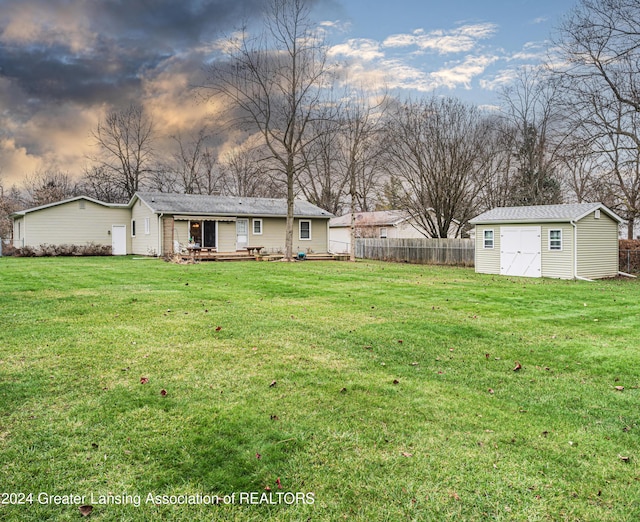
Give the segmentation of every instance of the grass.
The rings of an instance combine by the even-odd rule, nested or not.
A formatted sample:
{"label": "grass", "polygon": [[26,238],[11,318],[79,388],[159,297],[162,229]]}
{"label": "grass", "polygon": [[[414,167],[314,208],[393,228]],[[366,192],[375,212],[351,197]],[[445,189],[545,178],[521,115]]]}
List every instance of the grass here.
{"label": "grass", "polygon": [[[639,282],[634,280],[583,282],[493,277],[462,269],[378,263],[206,263],[188,266],[128,258],[0,258],[0,493],[6,493],[0,512],[1,520],[78,520],[80,503],[92,505],[94,520],[302,520],[628,521],[640,519],[640,321]],[[209,496],[220,496],[220,505],[205,504]],[[191,504],[172,504],[178,497]]]}

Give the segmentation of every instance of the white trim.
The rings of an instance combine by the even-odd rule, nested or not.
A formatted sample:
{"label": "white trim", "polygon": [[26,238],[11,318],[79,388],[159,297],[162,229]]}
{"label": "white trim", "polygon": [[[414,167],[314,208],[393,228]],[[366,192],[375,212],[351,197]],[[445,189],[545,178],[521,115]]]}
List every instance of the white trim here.
{"label": "white trim", "polygon": [[[252,221],[252,235],[263,235],[263,219],[261,218],[253,218]],[[255,227],[256,223],[259,223],[259,227],[260,231],[256,233]]]}
{"label": "white trim", "polygon": [[136,221],[135,219],[131,219],[131,225],[130,223],[131,231],[131,237],[134,238],[136,237]]}
{"label": "white trim", "polygon": [[[554,252],[563,251],[563,238],[562,229],[548,229],[548,250]],[[559,238],[552,239],[551,235],[554,232],[559,232]],[[559,241],[559,248],[552,248],[552,241],[557,242]]]}
{"label": "white trim", "polygon": [[[483,249],[494,249],[495,247],[495,233],[494,229],[487,229],[483,230],[483,235],[482,239],[483,243]],[[485,237],[487,232],[491,232],[491,239],[489,240]],[[491,247],[487,246],[487,241],[491,242]]]}
{"label": "white trim", "polygon": [[[301,220],[303,219],[299,220],[299,240],[302,241],[311,241],[312,239],[312,220]],[[302,223],[308,223],[308,233],[309,237],[303,238],[302,235]]]}

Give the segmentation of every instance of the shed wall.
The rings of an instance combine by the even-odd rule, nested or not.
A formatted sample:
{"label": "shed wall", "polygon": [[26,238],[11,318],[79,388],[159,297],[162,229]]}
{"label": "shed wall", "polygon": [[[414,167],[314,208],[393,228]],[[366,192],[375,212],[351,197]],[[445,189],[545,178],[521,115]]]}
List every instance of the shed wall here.
{"label": "shed wall", "polygon": [[617,276],[619,268],[618,251],[619,247],[618,238],[618,223],[601,211],[599,219],[595,219],[593,212],[577,222],[578,247],[577,252],[578,276],[591,279]]}
{"label": "shed wall", "polygon": [[[476,225],[475,244],[475,269],[477,273],[494,274],[500,274],[500,225]],[[489,249],[484,248],[484,232],[487,230],[493,230],[494,242],[493,248]]]}
{"label": "shed wall", "polygon": [[[570,279],[574,279],[574,243],[573,226],[569,223],[546,223],[541,226],[541,256],[542,260],[541,267],[542,276],[550,278]],[[562,234],[562,250],[551,250],[549,243],[549,234],[551,230],[561,230]]]}

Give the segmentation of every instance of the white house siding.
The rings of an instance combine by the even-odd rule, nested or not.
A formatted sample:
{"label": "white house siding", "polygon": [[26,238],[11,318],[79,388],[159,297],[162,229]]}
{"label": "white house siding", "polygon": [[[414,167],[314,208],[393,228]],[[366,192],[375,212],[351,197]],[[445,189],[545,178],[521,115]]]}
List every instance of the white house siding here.
{"label": "white house siding", "polygon": [[[116,208],[103,206],[87,200],[81,199],[29,212],[23,216],[14,220],[14,243],[17,247],[28,246],[37,247],[42,244],[55,245],[68,244],[79,245],[94,244],[111,246],[112,242],[111,231],[113,225],[126,225],[128,235],[130,235],[130,214],[128,208]],[[127,237],[127,252],[131,252],[131,239]],[[20,238],[15,232],[20,227]]]}
{"label": "white house siding", "polygon": [[[155,256],[161,254],[160,249],[159,240],[160,234],[158,218],[142,200],[137,199],[131,209],[131,222],[135,221],[136,225],[136,235],[131,237],[132,253],[136,255],[148,255]],[[145,219],[148,219],[149,227],[147,232],[145,225]],[[127,228],[129,235],[133,234],[131,228]]]}
{"label": "white house siding", "polygon": [[578,222],[578,248],[577,252],[578,262],[578,276],[593,279],[616,276],[619,270],[618,249],[618,224],[602,211],[599,219],[595,219],[593,212]]}
{"label": "white house siding", "polygon": [[[566,279],[573,279],[574,255],[574,247],[573,226],[569,223],[564,223],[548,224],[546,223],[541,226],[541,259],[542,277]],[[549,250],[549,230],[562,230],[562,250]]]}
{"label": "white house siding", "polygon": [[[500,274],[500,225],[476,225],[475,250],[475,269],[477,273],[494,274]],[[484,230],[494,230],[494,245],[492,249],[484,249]]]}

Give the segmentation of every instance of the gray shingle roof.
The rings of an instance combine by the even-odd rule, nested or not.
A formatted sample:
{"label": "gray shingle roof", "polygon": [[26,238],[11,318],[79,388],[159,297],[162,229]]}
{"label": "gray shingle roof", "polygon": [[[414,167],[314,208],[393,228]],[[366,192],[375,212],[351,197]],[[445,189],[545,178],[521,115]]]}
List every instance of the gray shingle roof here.
{"label": "gray shingle roof", "polygon": [[[280,216],[285,217],[287,213],[287,204],[286,199],[259,198],[223,196],[139,192],[135,194],[142,200],[156,213],[177,214],[234,216],[246,215],[255,216]],[[318,217],[331,218],[332,214],[306,201],[295,200],[294,215],[298,217]]]}
{"label": "gray shingle roof", "polygon": [[[356,226],[392,226],[400,223],[410,218],[408,212],[397,210],[390,211],[356,212]],[[351,212],[342,216],[331,218],[330,223],[330,227],[347,227],[351,226]]]}
{"label": "gray shingle roof", "polygon": [[597,209],[599,209],[618,222],[622,222],[622,219],[601,203],[580,203],[578,204],[544,205],[534,206],[510,207],[498,207],[485,212],[470,220],[470,224],[483,224],[504,222],[515,223],[548,222],[561,222],[576,221],[586,216]]}

